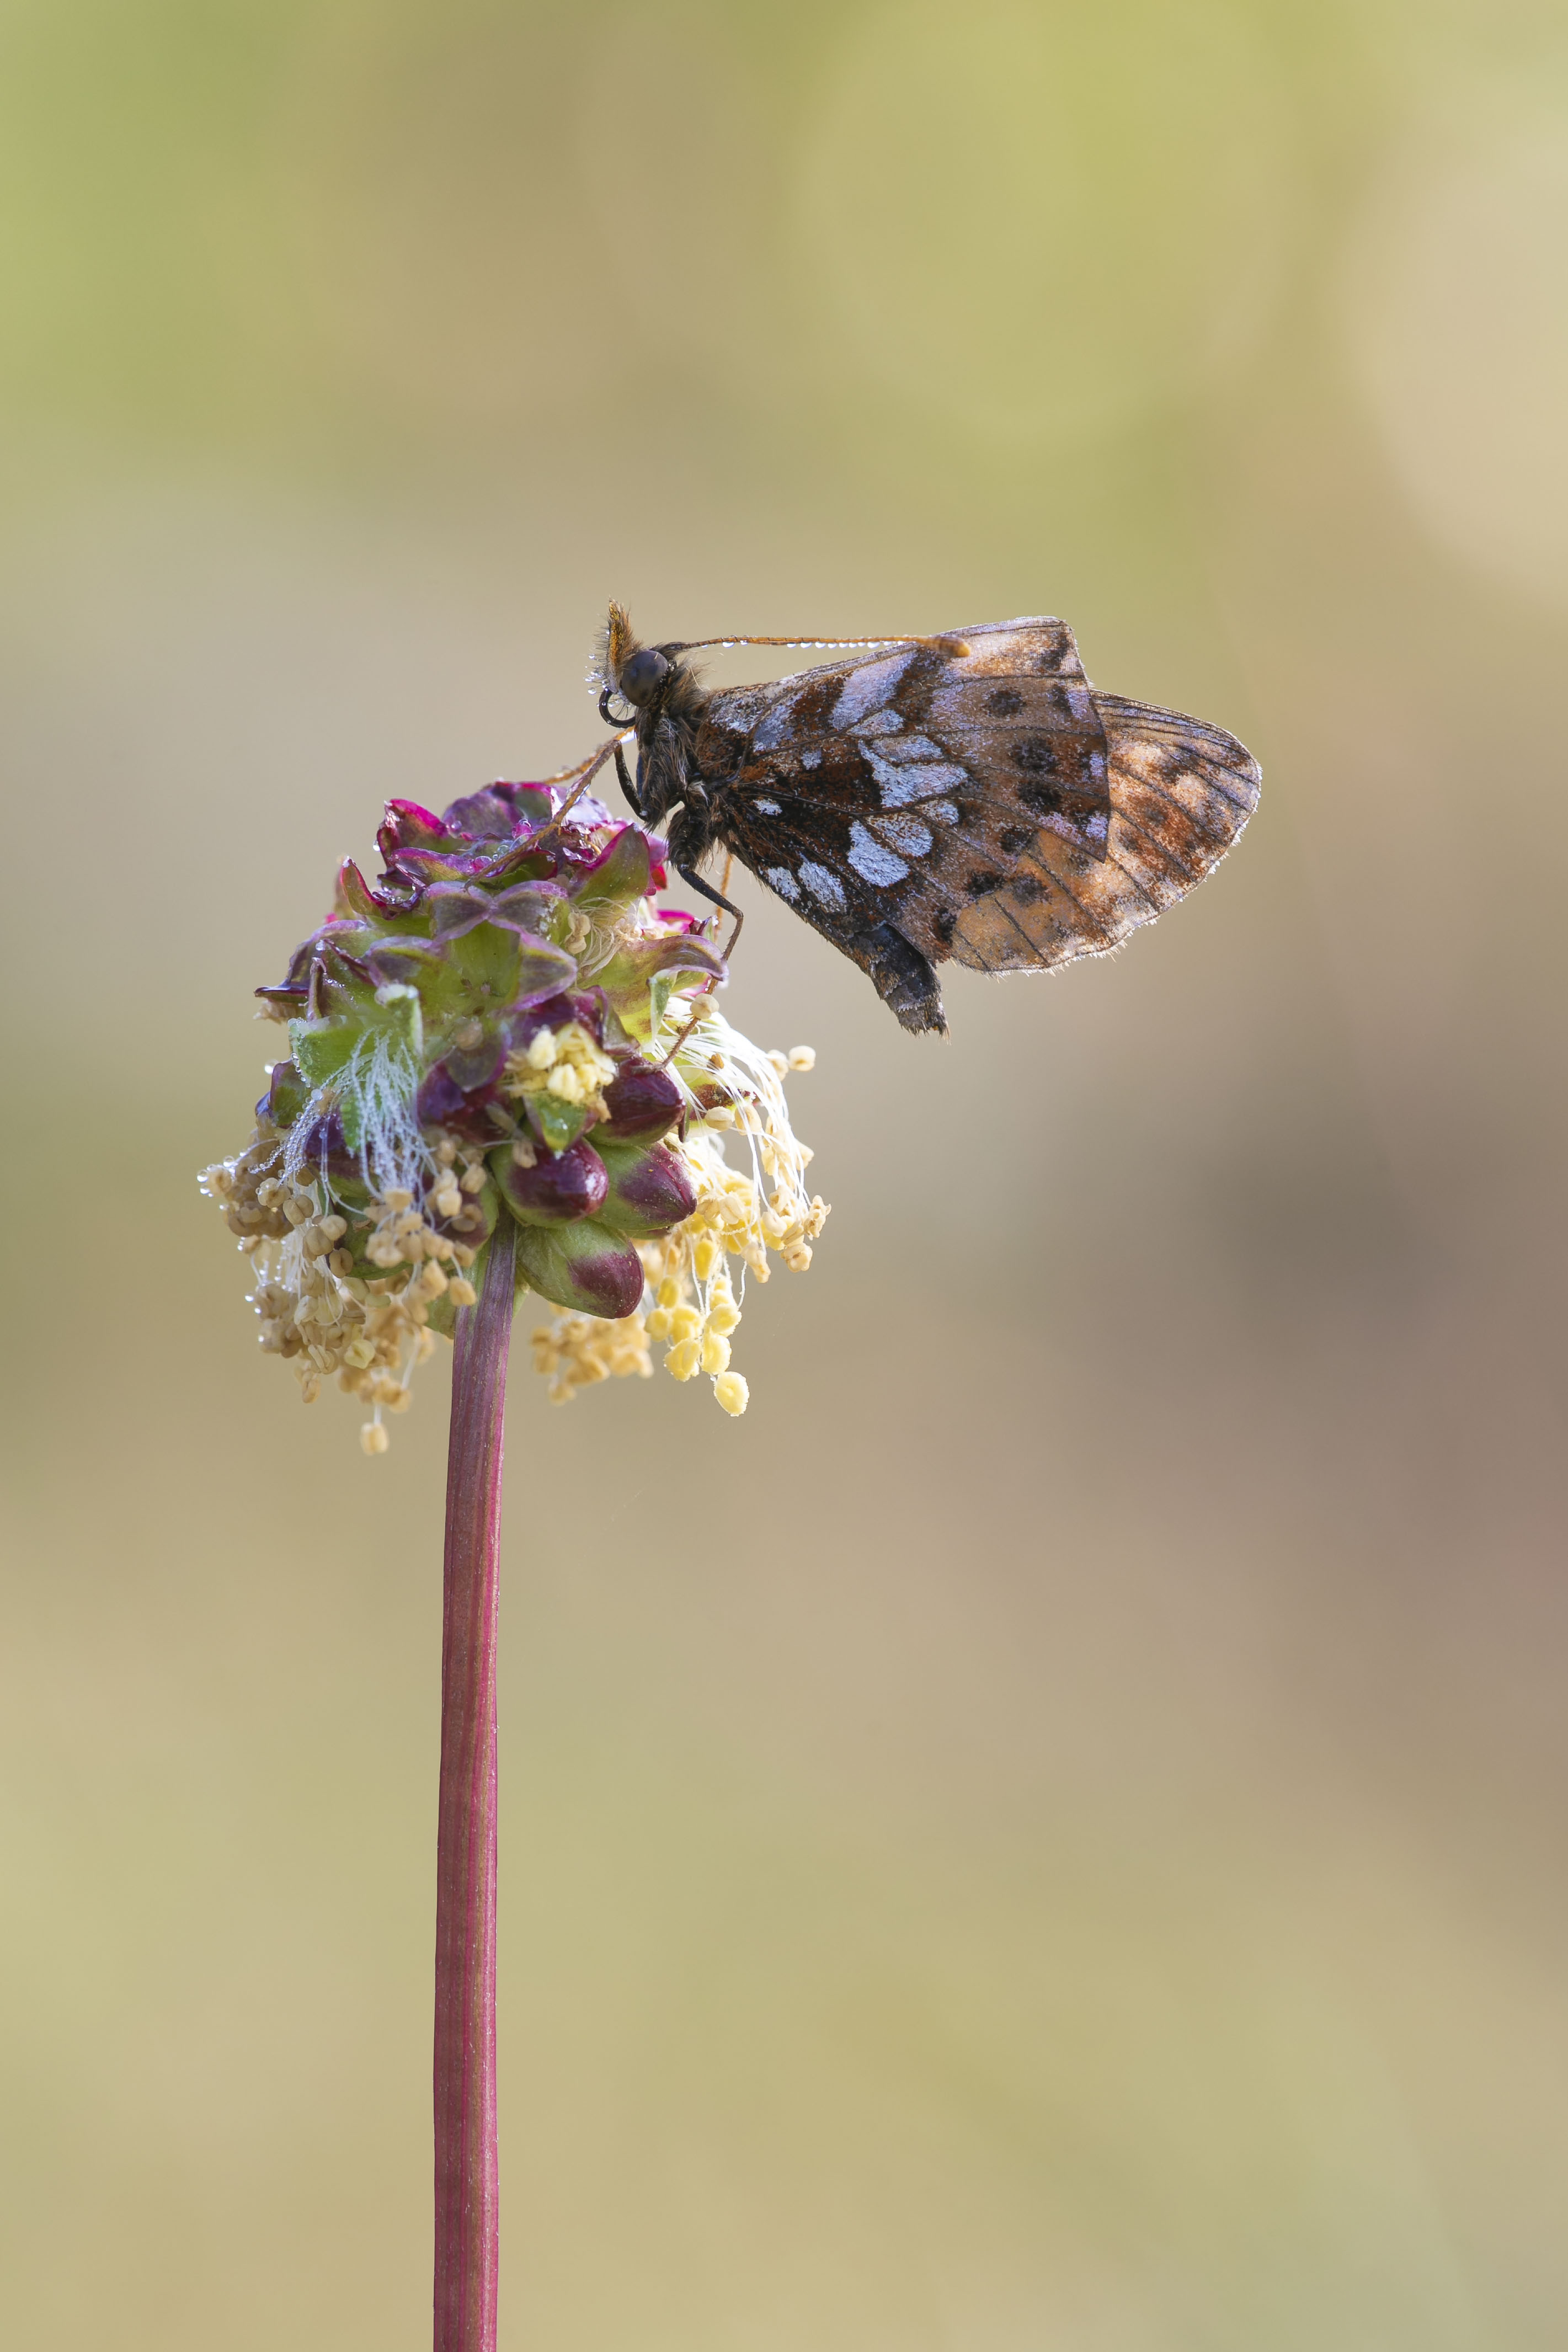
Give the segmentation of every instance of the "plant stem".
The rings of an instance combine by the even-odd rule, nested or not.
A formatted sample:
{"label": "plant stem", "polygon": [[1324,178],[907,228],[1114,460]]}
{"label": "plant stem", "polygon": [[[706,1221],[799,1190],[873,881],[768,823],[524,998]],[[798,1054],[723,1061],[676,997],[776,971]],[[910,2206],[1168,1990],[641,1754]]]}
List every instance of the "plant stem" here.
{"label": "plant stem", "polygon": [[515,1226],[503,1213],[487,1251],[479,1303],[459,1312],[456,1332],[446,1515],[440,1771],[438,1812],[434,2084],[435,2157],[434,2352],[495,2352],[498,2290],[498,2149],[495,2064],[497,1795],[496,1653],[506,1372],[514,1299]]}

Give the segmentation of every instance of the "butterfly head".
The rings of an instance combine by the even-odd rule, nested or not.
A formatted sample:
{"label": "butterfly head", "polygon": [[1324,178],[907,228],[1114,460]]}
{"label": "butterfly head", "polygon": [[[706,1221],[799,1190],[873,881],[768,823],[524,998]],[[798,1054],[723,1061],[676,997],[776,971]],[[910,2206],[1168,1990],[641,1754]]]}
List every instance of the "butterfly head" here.
{"label": "butterfly head", "polygon": [[636,637],[624,607],[612,603],[602,641],[596,673],[601,688],[600,714],[614,725],[617,715],[610,707],[613,698],[619,701],[626,714],[620,723],[636,727],[641,738],[662,715],[681,718],[697,715],[706,698],[689,666],[675,657],[682,648],[644,646]]}

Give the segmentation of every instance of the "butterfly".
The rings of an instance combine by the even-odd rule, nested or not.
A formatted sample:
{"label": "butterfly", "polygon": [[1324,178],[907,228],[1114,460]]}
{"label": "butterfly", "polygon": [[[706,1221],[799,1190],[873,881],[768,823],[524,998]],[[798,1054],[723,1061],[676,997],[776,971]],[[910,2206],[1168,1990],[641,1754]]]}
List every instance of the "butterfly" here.
{"label": "butterfly", "polygon": [[[637,738],[635,780],[616,739],[614,753],[622,788],[638,819],[667,835],[671,864],[698,893],[738,918],[741,912],[697,870],[721,846],[864,971],[907,1030],[946,1031],[935,965],[946,960],[994,973],[1042,970],[1104,952],[1186,894],[1226,855],[1258,803],[1261,771],[1236,737],[1195,719],[1091,688],[1071,630],[1061,619],[1032,616],[910,639],[811,640],[752,637],[642,646],[620,606],[612,604],[597,673],[602,717]],[[706,644],[855,646],[858,653],[777,681],[710,693],[684,657]]]}

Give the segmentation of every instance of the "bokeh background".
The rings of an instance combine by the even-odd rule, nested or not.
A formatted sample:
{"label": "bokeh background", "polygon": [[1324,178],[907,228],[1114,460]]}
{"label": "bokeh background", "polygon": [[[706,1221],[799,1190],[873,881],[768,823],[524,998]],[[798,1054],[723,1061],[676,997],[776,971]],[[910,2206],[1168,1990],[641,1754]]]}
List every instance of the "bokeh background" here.
{"label": "bokeh background", "polygon": [[5,1583],[0,1598],[0,2337],[21,2352],[412,2352],[428,2331],[428,2051],[444,1382],[437,1363],[385,1460],[366,1462],[345,1400],[313,1408],[256,1348],[239,1262],[194,1171],[244,1140],[270,1037],[251,1009],[392,793],[430,802],[578,757],[598,736],[584,661],[612,593],[652,635],[929,629],[1044,609],[1070,617],[1097,682],[1232,725],[1264,761],[1262,811],[1222,873],[1116,959],[1043,982],[952,981],[949,1043],[905,1038],[853,970],[756,892],[728,1008],[763,1043],[819,1049],[792,1094],[834,1215],[810,1275],[753,1293],[739,1355],[754,1399],[743,1423],[660,1377],[550,1409],[521,1350],[513,1382],[503,1636],[503,2344],[546,2352],[1542,2352],[1568,2331],[1568,1616],[1564,1603],[1563,631],[1568,611],[1568,28],[1537,0],[8,0],[0,15],[0,701],[5,802]]}

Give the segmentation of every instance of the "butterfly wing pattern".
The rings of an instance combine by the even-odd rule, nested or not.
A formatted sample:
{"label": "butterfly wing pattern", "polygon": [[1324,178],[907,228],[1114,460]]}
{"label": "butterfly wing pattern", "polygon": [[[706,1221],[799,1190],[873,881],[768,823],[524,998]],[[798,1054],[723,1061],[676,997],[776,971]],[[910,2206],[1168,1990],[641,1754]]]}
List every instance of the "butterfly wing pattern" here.
{"label": "butterfly wing pattern", "polygon": [[692,765],[709,783],[713,834],[773,891],[870,974],[909,1027],[942,1027],[941,1000],[930,987],[922,1004],[888,984],[889,935],[934,963],[950,959],[993,973],[1044,969],[1108,950],[1189,891],[1224,856],[1257,804],[1258,765],[1235,737],[1198,720],[1091,689],[1068,626],[1054,617],[1027,617],[816,667],[783,680],[706,698]]}

